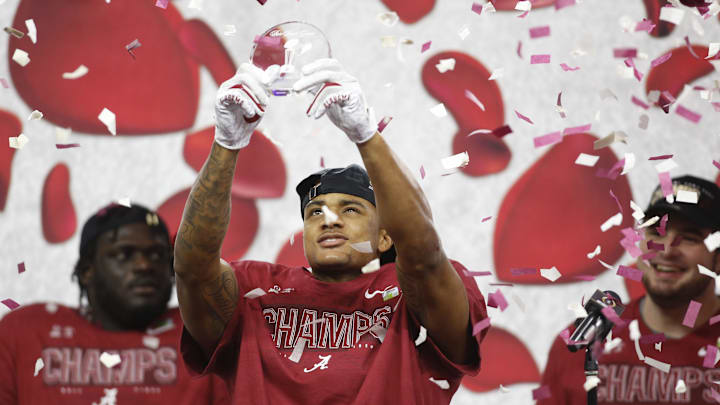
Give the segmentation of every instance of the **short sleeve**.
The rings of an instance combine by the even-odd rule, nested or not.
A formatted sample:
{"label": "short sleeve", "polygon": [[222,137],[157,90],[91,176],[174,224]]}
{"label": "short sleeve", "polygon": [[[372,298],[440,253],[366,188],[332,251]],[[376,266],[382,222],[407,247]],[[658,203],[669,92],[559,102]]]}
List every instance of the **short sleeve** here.
{"label": "short sleeve", "polygon": [[[486,327],[483,331],[473,336],[476,345],[476,358],[467,364],[459,364],[448,359],[428,334],[426,341],[420,346],[421,356],[426,357],[431,356],[452,374],[458,377],[465,375],[475,376],[480,371],[481,355],[480,345],[488,330]],[[460,277],[465,287],[468,300],[470,320],[467,333],[472,333],[472,326],[487,318],[487,310],[485,301],[474,279],[466,274],[466,268],[458,262],[451,260],[451,263]],[[416,326],[419,326],[419,322],[415,317],[412,311],[408,311],[410,318]],[[431,353],[422,353],[427,351]]]}
{"label": "short sleeve", "polygon": [[16,345],[16,334],[18,330],[14,325],[11,325],[13,314],[7,314],[0,322],[0,404],[13,405],[17,404],[16,362],[15,355],[18,351]]}

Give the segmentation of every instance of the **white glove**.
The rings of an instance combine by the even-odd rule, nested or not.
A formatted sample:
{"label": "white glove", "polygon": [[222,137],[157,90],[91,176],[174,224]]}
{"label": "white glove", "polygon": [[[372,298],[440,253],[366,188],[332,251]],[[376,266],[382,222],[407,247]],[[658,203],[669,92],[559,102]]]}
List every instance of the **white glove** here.
{"label": "white glove", "polygon": [[374,115],[371,110],[367,108],[365,99],[357,79],[345,72],[337,60],[333,59],[321,59],[302,67],[303,77],[294,84],[293,90],[297,92],[308,90],[316,96],[306,113],[309,116],[318,119],[326,113],[331,121],[339,128],[355,143],[363,143],[370,139],[377,131],[377,125]]}
{"label": "white glove", "polygon": [[228,149],[240,149],[248,145],[252,134],[264,113],[269,100],[269,92],[266,86],[272,82],[278,71],[278,66],[272,66],[265,71],[249,63],[243,63],[233,77],[222,83],[217,92],[215,107],[215,142]]}

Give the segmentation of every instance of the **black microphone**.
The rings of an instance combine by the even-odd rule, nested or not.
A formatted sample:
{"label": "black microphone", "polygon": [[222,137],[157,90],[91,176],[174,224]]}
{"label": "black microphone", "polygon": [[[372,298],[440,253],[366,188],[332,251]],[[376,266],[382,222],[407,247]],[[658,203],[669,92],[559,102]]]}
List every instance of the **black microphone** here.
{"label": "black microphone", "polygon": [[570,338],[567,346],[570,351],[574,352],[587,347],[598,341],[603,341],[615,324],[602,313],[604,308],[611,308],[616,313],[618,317],[623,313],[624,307],[618,294],[609,290],[604,291],[596,290],[584,307],[588,315],[580,323]]}

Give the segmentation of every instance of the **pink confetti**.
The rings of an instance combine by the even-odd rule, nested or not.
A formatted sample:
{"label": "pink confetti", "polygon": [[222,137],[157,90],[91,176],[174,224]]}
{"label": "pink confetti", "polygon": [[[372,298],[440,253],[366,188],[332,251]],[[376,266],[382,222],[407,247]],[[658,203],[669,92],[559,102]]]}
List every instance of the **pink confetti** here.
{"label": "pink confetti", "polygon": [[660,221],[660,224],[656,229],[661,237],[666,235],[666,228],[669,217],[668,214],[664,214]]}
{"label": "pink confetti", "polygon": [[501,138],[508,134],[512,133],[513,132],[510,126],[508,125],[504,125],[499,127],[492,130],[492,134],[499,138]]}
{"label": "pink confetti", "polygon": [[662,333],[655,333],[657,334],[645,335],[641,336],[640,340],[638,341],[642,344],[653,344],[666,341],[666,336]]}
{"label": "pink confetti", "polygon": [[534,138],[533,140],[535,148],[536,148],[553,144],[560,142],[562,139],[562,132],[558,131]]}
{"label": "pink confetti", "polygon": [[657,243],[653,241],[649,240],[648,241],[647,243],[648,249],[656,251],[664,251],[665,249],[665,245],[661,243]]}
{"label": "pink confetti", "polygon": [[423,53],[430,49],[432,41],[427,41],[429,42],[423,43],[421,49],[421,53]]}
{"label": "pink confetti", "polygon": [[380,134],[384,130],[393,118],[394,117],[388,116],[386,116],[382,118],[378,124],[378,128],[377,130]]}
{"label": "pink confetti", "polygon": [[628,322],[623,320],[620,318],[612,307],[604,307],[601,311],[604,316],[609,320],[615,324],[618,328],[622,329]]}
{"label": "pink confetti", "polygon": [[673,194],[673,190],[671,178],[669,172],[663,172],[658,174],[659,179],[663,193],[663,196],[666,197]]}
{"label": "pink confetti", "polygon": [[536,55],[531,55],[531,64],[545,64],[550,63],[551,58],[551,54],[534,54]]}
{"label": "pink confetti", "polygon": [[632,95],[631,99],[632,103],[641,107],[642,108],[647,110],[649,107],[649,105],[644,102],[636,97]]}
{"label": "pink confetti", "polygon": [[168,3],[169,0],[157,0],[155,4],[155,6],[163,9],[167,9]]}
{"label": "pink confetti", "polygon": [[693,300],[691,300],[688,307],[683,320],[682,325],[692,328],[695,326],[695,323],[701,307],[702,305],[701,303]]}
{"label": "pink confetti", "polygon": [[668,154],[670,155],[661,155],[650,157],[648,160],[652,161],[657,160],[664,160],[669,159],[673,157],[673,154]]}
{"label": "pink confetti", "polygon": [[260,5],[264,5],[265,4],[267,0],[257,0]]}
{"label": "pink confetti", "polygon": [[669,108],[676,100],[669,91],[665,90],[661,93],[661,96],[659,100],[658,99],[658,103],[661,107],[665,113],[669,113]]}
{"label": "pink confetti", "polygon": [[9,85],[6,79],[2,78],[0,78],[0,84],[1,84],[3,88],[9,88]]}
{"label": "pink confetti", "polygon": [[658,57],[651,61],[651,68],[653,68],[660,65],[664,63],[671,58],[672,54],[671,52],[667,52],[669,53],[664,54],[659,57]]}
{"label": "pink confetti", "polygon": [[478,322],[473,326],[472,335],[474,336],[478,334],[490,326],[490,318],[488,317],[479,322]]}
{"label": "pink confetti", "polygon": [[471,8],[473,12],[478,13],[476,14],[481,15],[483,7],[483,5],[479,3],[473,3]]}
{"label": "pink confetti", "polygon": [[560,66],[561,67],[563,71],[576,71],[580,69],[580,67],[572,67],[568,65],[565,63],[561,63]]}
{"label": "pink confetti", "polygon": [[562,133],[563,135],[564,136],[582,133],[587,132],[591,130],[591,124],[586,124],[586,125],[571,127],[565,128]]}
{"label": "pink confetti", "polygon": [[80,147],[80,144],[76,143],[72,143],[74,144],[56,144],[56,149],[64,149]]}
{"label": "pink confetti", "polygon": [[571,6],[576,4],[576,0],[556,0],[555,3],[555,7],[556,11],[566,7]]}
{"label": "pink confetti", "polygon": [[713,165],[718,169],[720,169],[720,162],[713,160]]}
{"label": "pink confetti", "polygon": [[632,58],[628,58],[624,60],[625,65],[633,68],[634,75],[637,80],[641,81],[643,77],[643,75],[636,67]]}
{"label": "pink confetti", "polygon": [[635,32],[640,31],[645,31],[649,33],[654,29],[656,25],[652,23],[653,22],[644,18],[639,22],[638,22],[635,28]]}
{"label": "pink confetti", "polygon": [[[550,388],[548,385],[544,385],[532,391],[533,400],[538,400],[550,398],[552,396],[551,393]],[[557,7],[557,3],[556,1],[556,5]],[[560,2],[560,0],[557,1]]]}
{"label": "pink confetti", "polygon": [[532,120],[528,117],[520,113],[516,110],[514,110],[515,113],[517,117],[527,122],[532,125],[533,124],[534,124]]}
{"label": "pink confetti", "polygon": [[322,156],[321,155],[320,162],[320,167],[324,169],[325,167],[324,157]]}
{"label": "pink confetti", "polygon": [[620,265],[618,269],[616,274],[621,276],[627,279],[640,282],[642,280],[643,272],[640,270],[629,267],[628,266]]}
{"label": "pink confetti", "polygon": [[0,302],[10,309],[11,310],[13,310],[19,307],[20,305],[15,301],[9,298],[1,301]]}
{"label": "pink confetti", "polygon": [[699,59],[701,58],[694,52],[694,51],[690,43],[689,38],[688,36],[685,36],[684,39],[686,46],[689,51],[694,58]]}
{"label": "pink confetti", "polygon": [[707,345],[706,350],[706,354],[704,358],[703,365],[703,367],[710,368],[714,368],[715,366],[717,353],[718,349],[717,346],[713,345]]}
{"label": "pink confetti", "polygon": [[577,275],[572,278],[574,279],[584,281],[592,281],[596,279],[596,276],[588,275]]}
{"label": "pink confetti", "polygon": [[614,199],[618,207],[620,212],[623,213],[622,205],[621,205],[619,200],[618,198],[610,188],[609,192],[610,196]]}
{"label": "pink confetti", "polygon": [[714,325],[716,323],[720,322],[720,315],[716,315],[716,316],[711,317],[709,321],[709,325]]}
{"label": "pink confetti", "polygon": [[637,57],[637,49],[635,48],[615,48],[617,49],[613,49],[613,56],[616,58],[633,58]]}
{"label": "pink confetti", "polygon": [[681,105],[678,105],[675,111],[676,113],[677,114],[686,119],[692,122],[697,124],[700,120],[702,116],[701,115],[690,110]]}
{"label": "pink confetti", "polygon": [[570,332],[569,328],[567,328],[563,330],[559,335],[566,345],[570,343]]}
{"label": "pink confetti", "polygon": [[522,59],[522,41],[518,41],[518,45],[516,51],[517,54],[520,59]]}
{"label": "pink confetti", "polygon": [[421,165],[420,169],[421,179],[424,179],[426,175],[426,173],[424,168],[425,167]]}
{"label": "pink confetti", "polygon": [[512,268],[511,270],[511,274],[515,276],[524,275],[534,274],[538,271],[534,268]]}
{"label": "pink confetti", "polygon": [[517,18],[524,18],[528,15],[530,11],[528,10],[523,13],[517,16]]}
{"label": "pink confetti", "polygon": [[545,37],[550,35],[550,26],[546,25],[545,26],[541,26],[530,28],[529,31],[530,38],[538,38]]}
{"label": "pink confetti", "polygon": [[491,271],[471,271],[465,270],[464,272],[467,276],[474,277],[480,277],[493,275]]}
{"label": "pink confetti", "polygon": [[494,308],[498,308],[503,312],[508,306],[507,300],[499,289],[492,293],[488,294],[488,300],[487,305]]}
{"label": "pink confetti", "polygon": [[17,265],[18,271],[19,274],[25,272],[26,270],[25,264],[26,263],[22,262]]}
{"label": "pink confetti", "polygon": [[481,219],[481,223],[485,222],[491,219],[493,217],[491,216],[487,216],[489,217],[485,217]]}
{"label": "pink confetti", "polygon": [[640,256],[641,259],[644,260],[650,260],[654,258],[658,255],[658,251],[648,251]]}
{"label": "pink confetti", "polygon": [[720,102],[712,102],[711,104],[716,112],[720,112]]}

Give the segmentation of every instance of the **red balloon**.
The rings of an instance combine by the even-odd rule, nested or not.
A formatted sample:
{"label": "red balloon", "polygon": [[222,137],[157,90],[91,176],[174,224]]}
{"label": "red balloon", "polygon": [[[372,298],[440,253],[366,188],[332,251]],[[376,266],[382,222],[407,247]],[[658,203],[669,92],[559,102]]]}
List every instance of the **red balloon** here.
{"label": "red balloon", "polygon": [[[513,11],[518,1],[516,0],[491,0],[496,10],[501,11]],[[535,9],[550,6],[554,4],[556,0],[530,0],[532,5],[532,9]]]}
{"label": "red balloon", "polygon": [[[20,39],[10,36],[9,49],[21,49],[28,52],[31,62],[23,68],[11,59],[13,52],[8,52],[8,62],[12,79],[21,98],[32,108],[43,111],[45,119],[59,126],[72,128],[77,132],[108,135],[108,130],[97,118],[104,107],[117,114],[117,133],[127,135],[171,132],[191,127],[195,119],[198,101],[198,66],[186,51],[175,33],[184,21],[172,3],[164,10],[154,5],[154,1],[116,1],[109,4],[103,1],[89,0],[74,0],[71,7],[63,1],[21,0],[11,26],[24,27],[26,19],[32,18],[40,29],[38,42],[33,45],[27,37]],[[83,63],[90,71],[84,76],[73,80],[61,78],[64,72],[72,72]],[[134,59],[125,47],[137,38],[142,45],[134,50]]]}
{"label": "red balloon", "polygon": [[498,388],[500,384],[504,386],[519,383],[532,383],[540,381],[540,373],[538,367],[529,351],[519,339],[509,332],[497,326],[491,326],[481,345],[481,371],[478,375],[473,377],[467,376],[462,379],[462,386],[474,392],[486,392]]}
{"label": "red balloon", "polygon": [[[599,167],[613,166],[618,159],[609,147],[594,151],[593,143],[597,138],[589,134],[568,135],[530,167],[512,187],[504,198],[497,217],[493,243],[495,267],[498,279],[515,283],[542,284],[550,282],[541,277],[538,269],[556,267],[563,276],[556,283],[573,282],[576,275],[597,275],[606,269],[596,261],[588,259],[586,255],[600,245],[603,252],[599,258],[608,263],[615,263],[625,252],[618,242],[621,238],[620,228],[632,226],[633,218],[627,208],[621,225],[601,233],[600,225],[618,212],[618,206],[609,193],[611,189],[624,207],[628,207],[632,196],[627,177],[621,176],[614,181],[596,176],[596,169],[573,164],[580,152],[599,156]],[[534,274],[513,274],[512,269],[522,269],[535,268]]]}
{"label": "red balloon", "polygon": [[[250,144],[246,147],[240,150],[233,182],[232,192],[235,196],[247,198],[277,198],[282,196],[285,189],[287,178],[285,166],[281,153],[273,143],[258,130],[253,133]],[[188,164],[194,169],[199,172],[206,160],[210,152],[214,137],[214,126],[199,131],[186,136],[183,152],[183,156]]]}
{"label": "red balloon", "polygon": [[50,243],[59,243],[68,240],[75,232],[77,225],[77,216],[73,204],[70,192],[70,174],[67,166],[63,163],[55,165],[46,178],[43,188],[42,197],[42,224],[44,237]]}
{"label": "red balloon", "polygon": [[670,3],[666,0],[643,0],[646,9],[647,19],[657,26],[649,33],[655,37],[664,37],[669,35],[675,28],[675,24],[665,21],[659,20],[661,9]]}
{"label": "red balloon", "polygon": [[0,211],[3,211],[6,203],[11,179],[12,167],[12,162],[16,149],[7,147],[7,138],[16,137],[21,133],[22,129],[21,121],[17,117],[11,113],[6,111],[0,110],[0,141],[4,144],[0,149]]}
{"label": "red balloon", "polygon": [[408,24],[415,23],[425,16],[434,8],[435,0],[382,0],[383,3],[391,10],[396,12],[401,21]]}
{"label": "red balloon", "polygon": [[[502,97],[497,82],[487,80],[491,74],[482,64],[469,55],[455,51],[448,51],[434,55],[424,65],[422,71],[423,84],[431,95],[442,102],[455,119],[459,128],[453,140],[453,155],[467,151],[470,159],[469,165],[460,170],[471,176],[480,176],[502,171],[510,161],[511,153],[503,140],[491,134],[476,134],[468,136],[471,132],[480,129],[494,130],[504,124],[504,111]],[[436,67],[439,59],[455,58],[455,69],[441,74]],[[470,91],[484,106],[485,112],[466,95],[466,91]]]}
{"label": "red balloon", "polygon": [[[701,77],[711,74],[714,70],[713,65],[708,61],[702,58],[708,54],[708,47],[694,45],[692,49],[699,58],[694,57],[686,46],[679,47],[671,50],[672,56],[665,62],[649,70],[646,81],[646,92],[648,93],[653,90],[668,91],[676,98],[678,97],[685,84],[688,84]],[[718,59],[720,56],[717,56],[712,59]]]}
{"label": "red balloon", "polygon": [[231,56],[227,50],[211,28],[204,21],[193,19],[184,23],[179,31],[178,36],[186,50],[195,60],[198,64],[203,65],[208,69],[214,80],[219,85],[231,77],[235,74],[236,68]]}
{"label": "red balloon", "polygon": [[[228,261],[240,259],[248,250],[257,232],[259,223],[259,216],[254,200],[241,198],[236,196],[232,196],[231,217],[229,227],[222,246],[221,253],[221,257]],[[164,220],[172,236],[177,234],[185,205],[191,189],[185,189],[175,194],[162,204],[157,210],[158,215]]]}
{"label": "red balloon", "polygon": [[303,242],[303,231],[301,230],[293,234],[293,245],[290,244],[290,240],[286,241],[275,259],[275,263],[293,267],[297,266],[306,267],[310,267],[305,256]]}

